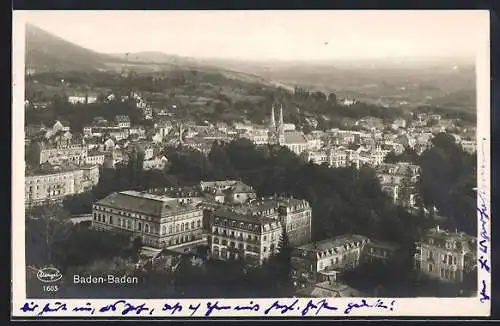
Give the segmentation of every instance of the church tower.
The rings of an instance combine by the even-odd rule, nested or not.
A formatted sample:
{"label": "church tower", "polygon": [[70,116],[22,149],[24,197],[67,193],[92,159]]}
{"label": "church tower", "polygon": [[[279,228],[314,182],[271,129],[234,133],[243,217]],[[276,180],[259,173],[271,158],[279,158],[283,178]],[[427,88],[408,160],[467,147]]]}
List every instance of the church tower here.
{"label": "church tower", "polygon": [[283,146],[285,144],[284,129],[283,107],[281,104],[280,109],[279,124],[277,128],[278,144],[282,145]]}
{"label": "church tower", "polygon": [[274,105],[272,106],[271,117],[271,121],[270,128],[272,131],[276,129],[275,114]]}

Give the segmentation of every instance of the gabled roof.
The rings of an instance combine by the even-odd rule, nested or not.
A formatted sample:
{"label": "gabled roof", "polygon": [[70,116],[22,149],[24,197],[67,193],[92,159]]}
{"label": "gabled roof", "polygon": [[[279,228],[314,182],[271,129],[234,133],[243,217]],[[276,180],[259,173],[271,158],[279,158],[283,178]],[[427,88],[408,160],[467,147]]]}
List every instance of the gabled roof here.
{"label": "gabled roof", "polygon": [[162,216],[174,211],[179,210],[181,207],[176,199],[169,197],[156,195],[134,191],[121,191],[123,192],[114,193],[97,202],[97,204],[115,207],[129,211],[152,216]]}

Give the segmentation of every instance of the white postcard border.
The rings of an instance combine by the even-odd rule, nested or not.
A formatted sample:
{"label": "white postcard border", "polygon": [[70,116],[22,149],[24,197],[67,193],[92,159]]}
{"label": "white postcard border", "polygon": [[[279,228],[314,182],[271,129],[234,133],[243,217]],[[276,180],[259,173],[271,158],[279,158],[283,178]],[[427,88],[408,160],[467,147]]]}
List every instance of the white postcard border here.
{"label": "white postcard border", "polygon": [[[67,310],[62,309],[45,314],[42,317],[122,317],[122,307],[116,310],[92,314],[88,311],[76,311],[75,307],[92,307],[96,310],[116,302],[117,299],[104,300],[100,299],[85,300],[75,299],[56,300],[36,299],[26,299],[25,269],[24,194],[23,187],[24,169],[24,142],[24,69],[25,11],[13,11],[13,78],[12,179],[12,313],[13,317],[30,317],[37,316],[40,309],[23,312],[21,308],[27,304],[32,307],[37,304],[40,308],[48,304],[57,306],[57,302],[64,303]],[[386,307],[354,308],[346,315],[345,308],[351,303],[362,305],[362,298],[327,298],[328,305],[338,307],[338,310],[322,309],[318,316],[340,316],[344,317],[377,316],[430,316],[469,317],[490,315],[490,300],[481,301],[482,294],[478,293],[478,297],[470,298],[380,298]],[[218,300],[220,306],[246,306],[257,303],[263,308],[259,311],[237,310],[233,309],[214,311],[211,316],[216,317],[264,317],[269,316],[300,317],[310,299],[299,299],[295,309],[283,315],[279,309],[272,309],[267,315],[262,312],[277,300],[282,304],[291,304],[296,299],[194,299],[184,300],[166,299],[162,300],[134,299],[126,300],[129,304],[137,306],[144,303],[150,308],[139,315],[146,317],[150,316],[170,318],[181,317],[205,317],[207,303],[213,304]],[[477,70],[477,102],[478,176],[478,190],[483,196],[484,201],[478,199],[478,208],[484,203],[488,218],[490,213],[490,77],[489,12],[482,10],[484,28],[478,43]],[[484,288],[484,294],[491,297],[491,274],[480,267],[478,261],[478,278],[479,292]],[[173,315],[171,309],[164,310],[166,304],[172,306],[179,301],[184,308]],[[489,237],[491,233],[489,217],[484,229],[478,228],[478,243],[484,230]],[[491,263],[491,249],[486,253],[477,253]],[[366,298],[369,305],[376,306],[377,298]],[[201,308],[194,313],[188,308],[199,304]],[[135,317],[140,316],[133,311],[125,317]],[[313,302],[318,303],[322,299],[314,298]],[[316,316],[313,311],[306,316]],[[486,245],[491,248],[491,244],[487,240]]]}

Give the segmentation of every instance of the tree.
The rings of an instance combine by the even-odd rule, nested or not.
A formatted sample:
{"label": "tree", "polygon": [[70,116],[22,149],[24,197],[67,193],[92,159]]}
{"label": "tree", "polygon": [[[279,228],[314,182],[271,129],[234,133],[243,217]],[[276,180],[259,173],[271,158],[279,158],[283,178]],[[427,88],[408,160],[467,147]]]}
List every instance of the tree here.
{"label": "tree", "polygon": [[33,208],[27,215],[27,227],[29,231],[30,238],[27,244],[43,243],[43,251],[46,255],[45,258],[47,263],[51,264],[54,263],[53,254],[55,243],[66,240],[70,236],[71,225],[68,220],[69,216],[67,212],[59,205],[55,203],[47,202],[41,206]]}
{"label": "tree", "polygon": [[277,254],[273,255],[268,263],[269,267],[273,272],[279,285],[280,290],[285,291],[290,287],[291,281],[291,257],[292,249],[289,243],[289,239],[284,226],[283,226],[278,243]]}
{"label": "tree", "polygon": [[142,248],[143,244],[142,239],[139,235],[138,237],[134,238],[132,245],[132,257],[136,260],[140,259],[139,258],[140,252]]}
{"label": "tree", "polygon": [[425,151],[419,158],[418,163],[421,169],[421,176],[418,186],[420,194],[424,202],[425,206],[430,207],[434,206],[448,219],[446,227],[452,229],[457,228],[460,230],[472,235],[477,233],[477,223],[475,217],[476,205],[475,201],[476,197],[473,189],[476,183],[476,160],[474,156],[467,153],[459,146],[455,142],[454,138],[450,135],[442,133],[437,135],[432,139],[433,147]]}
{"label": "tree", "polygon": [[328,96],[328,102],[335,104],[337,103],[337,97],[335,93],[330,93]]}

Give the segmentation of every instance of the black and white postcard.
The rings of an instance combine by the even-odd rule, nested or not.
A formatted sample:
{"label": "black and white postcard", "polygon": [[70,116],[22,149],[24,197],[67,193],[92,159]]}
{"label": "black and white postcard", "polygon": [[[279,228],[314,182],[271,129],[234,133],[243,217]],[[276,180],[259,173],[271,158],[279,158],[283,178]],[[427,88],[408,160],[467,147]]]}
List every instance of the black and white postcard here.
{"label": "black and white postcard", "polygon": [[487,11],[13,11],[13,172],[12,315],[16,317],[135,317],[193,318],[232,317],[489,316],[491,301],[489,15]]}

